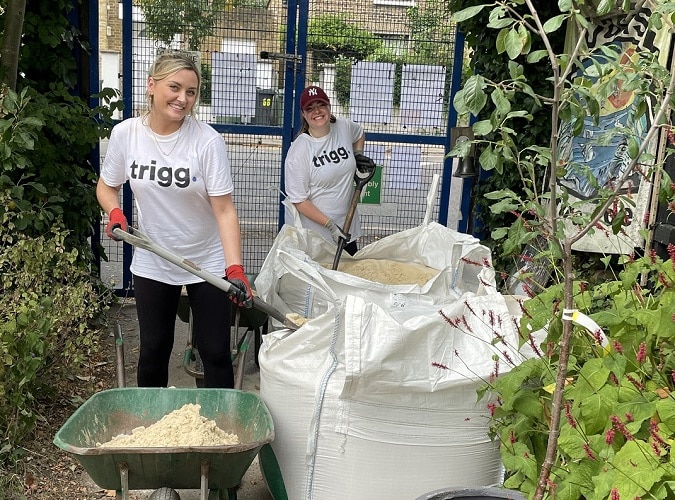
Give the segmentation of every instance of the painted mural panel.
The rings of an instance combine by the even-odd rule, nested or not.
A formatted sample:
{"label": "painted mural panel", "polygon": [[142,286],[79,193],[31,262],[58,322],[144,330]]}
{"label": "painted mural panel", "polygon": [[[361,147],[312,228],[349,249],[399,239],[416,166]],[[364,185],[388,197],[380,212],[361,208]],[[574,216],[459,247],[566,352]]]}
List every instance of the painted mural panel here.
{"label": "painted mural panel", "polygon": [[[558,183],[568,191],[573,202],[579,200],[581,211],[592,212],[595,208],[595,198],[602,188],[613,189],[626,171],[630,162],[626,136],[631,133],[643,138],[650,124],[652,109],[634,123],[631,118],[634,113],[635,97],[631,90],[623,87],[622,80],[618,79],[612,92],[603,100],[598,124],[590,116],[585,119],[582,133],[573,138],[570,123],[561,122],[560,149],[560,159],[568,162],[567,173]],[[601,47],[615,47],[619,52],[622,65],[636,60],[641,50],[659,55],[661,64],[666,64],[672,39],[666,28],[659,34],[647,29],[650,11],[645,7],[627,23],[619,16],[606,18],[589,28],[586,40],[588,48],[597,54]],[[620,194],[625,203],[626,213],[623,230],[615,236],[610,229],[597,228],[575,244],[574,250],[604,253],[627,254],[638,248],[644,247],[644,241],[639,232],[644,226],[644,219],[648,209],[652,186],[649,178],[636,172],[621,185]],[[601,221],[604,228],[608,228],[615,214],[610,208]],[[656,140],[648,146],[649,153],[656,154],[657,145]],[[605,81],[591,78],[596,89]],[[574,36],[569,36],[568,43],[576,43]],[[592,64],[588,59],[584,65],[588,67]],[[585,73],[586,78],[594,73],[590,71]]]}

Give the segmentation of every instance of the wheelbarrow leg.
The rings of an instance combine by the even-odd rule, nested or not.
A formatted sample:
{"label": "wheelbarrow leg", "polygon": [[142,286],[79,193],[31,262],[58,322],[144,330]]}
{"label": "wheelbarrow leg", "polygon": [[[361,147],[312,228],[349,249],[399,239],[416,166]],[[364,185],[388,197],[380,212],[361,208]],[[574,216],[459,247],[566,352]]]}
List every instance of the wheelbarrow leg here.
{"label": "wheelbarrow leg", "polygon": [[244,336],[240,344],[238,344],[237,350],[235,372],[235,381],[234,388],[241,390],[243,387],[246,353],[250,340],[251,334],[254,332],[251,330],[247,330],[244,334]]}
{"label": "wheelbarrow leg", "polygon": [[208,500],[210,497],[208,486],[209,462],[208,460],[203,460],[201,463],[201,485],[200,500]]}
{"label": "wheelbarrow leg", "polygon": [[121,491],[116,491],[116,499],[121,500],[129,500],[129,474],[128,465],[126,462],[122,462],[118,465],[120,473]]}

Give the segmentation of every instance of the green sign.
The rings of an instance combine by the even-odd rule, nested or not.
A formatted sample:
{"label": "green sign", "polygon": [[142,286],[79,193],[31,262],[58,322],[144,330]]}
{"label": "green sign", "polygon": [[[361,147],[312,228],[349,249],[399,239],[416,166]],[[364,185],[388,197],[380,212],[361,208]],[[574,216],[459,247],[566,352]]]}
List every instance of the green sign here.
{"label": "green sign", "polygon": [[377,164],[375,173],[373,177],[363,189],[361,195],[360,203],[365,204],[379,205],[381,202],[381,188],[382,166]]}

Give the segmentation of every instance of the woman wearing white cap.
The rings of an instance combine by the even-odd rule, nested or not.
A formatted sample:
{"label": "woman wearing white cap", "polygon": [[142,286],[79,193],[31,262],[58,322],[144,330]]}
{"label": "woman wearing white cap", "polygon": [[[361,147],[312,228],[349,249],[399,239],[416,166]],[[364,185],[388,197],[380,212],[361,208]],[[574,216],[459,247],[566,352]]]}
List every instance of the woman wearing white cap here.
{"label": "woman wearing white cap", "polygon": [[[363,155],[365,136],[361,124],[331,114],[330,101],[323,89],[317,86],[311,86],[304,89],[300,97],[301,119],[301,129],[291,145],[285,163],[285,187],[287,198],[299,212],[302,226],[317,232],[327,240],[337,243],[341,237],[348,240],[344,250],[353,255],[357,250],[356,240],[361,234],[360,219],[356,210],[347,235],[342,229],[354,191],[354,176],[357,170],[373,174],[375,167],[374,161]],[[287,210],[286,221],[293,220],[292,214]]]}

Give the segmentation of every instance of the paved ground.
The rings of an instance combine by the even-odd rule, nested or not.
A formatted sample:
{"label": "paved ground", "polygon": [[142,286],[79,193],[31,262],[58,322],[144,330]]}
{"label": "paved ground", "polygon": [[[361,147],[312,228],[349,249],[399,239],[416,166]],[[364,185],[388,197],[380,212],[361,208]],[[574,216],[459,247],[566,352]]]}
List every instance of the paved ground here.
{"label": "paved ground", "polygon": [[[110,312],[113,324],[120,324],[124,341],[124,358],[125,364],[124,382],[127,387],[136,386],[136,366],[138,355],[138,326],[134,301],[129,299],[123,299],[122,304],[113,306]],[[195,387],[195,379],[185,371],[183,364],[183,358],[188,336],[188,325],[177,318],[175,342],[170,364],[169,385],[177,387]],[[256,457],[243,478],[241,486],[237,493],[237,500],[273,500],[262,475]],[[259,393],[259,370],[254,361],[252,349],[246,357],[243,384],[242,389]],[[178,490],[181,500],[200,500],[200,492],[197,490]],[[136,490],[129,494],[135,500],[148,500],[153,491],[142,491]]]}

